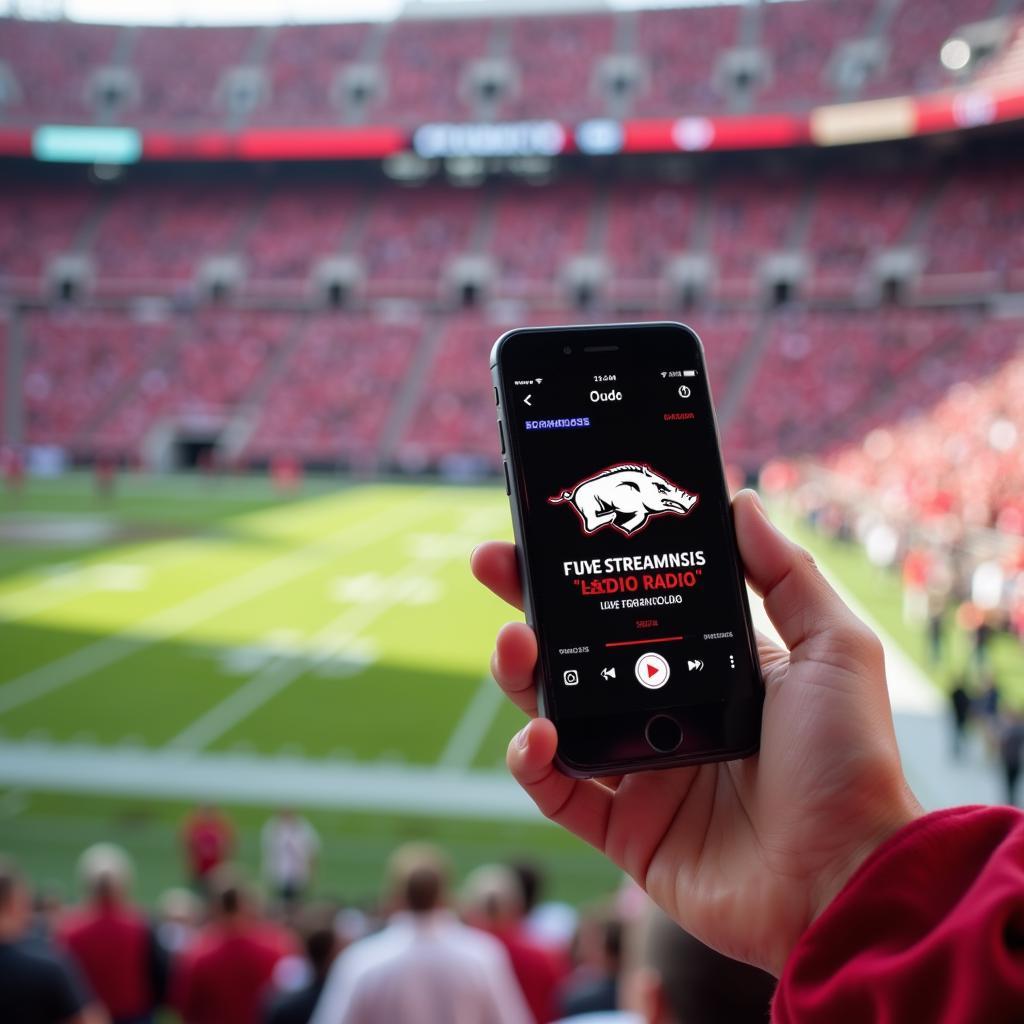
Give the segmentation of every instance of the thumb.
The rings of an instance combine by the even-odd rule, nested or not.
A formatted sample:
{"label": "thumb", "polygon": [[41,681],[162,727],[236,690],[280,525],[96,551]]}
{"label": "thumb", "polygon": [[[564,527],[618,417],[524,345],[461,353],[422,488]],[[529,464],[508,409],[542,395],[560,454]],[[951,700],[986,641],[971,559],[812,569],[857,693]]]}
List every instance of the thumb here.
{"label": "thumb", "polygon": [[763,598],[765,611],[790,651],[796,653],[801,646],[853,649],[865,655],[870,647],[880,649],[879,643],[867,626],[857,618],[821,574],[812,556],[804,549],[791,541],[772,524],[758,496],[752,490],[743,490],[736,495],[733,504],[734,520],[740,554],[750,586]]}

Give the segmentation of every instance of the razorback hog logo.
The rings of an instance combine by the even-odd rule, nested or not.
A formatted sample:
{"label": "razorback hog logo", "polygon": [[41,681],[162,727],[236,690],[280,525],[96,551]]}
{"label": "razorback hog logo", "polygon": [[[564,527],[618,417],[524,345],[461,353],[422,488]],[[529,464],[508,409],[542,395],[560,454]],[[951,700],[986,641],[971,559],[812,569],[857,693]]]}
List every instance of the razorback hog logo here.
{"label": "razorback hog logo", "polygon": [[608,468],[579,482],[571,489],[548,499],[551,504],[570,503],[581,520],[584,533],[591,534],[607,525],[629,536],[643,529],[651,517],[667,514],[683,516],[689,513],[698,502],[699,495],[689,493],[646,465],[640,464],[620,464]]}

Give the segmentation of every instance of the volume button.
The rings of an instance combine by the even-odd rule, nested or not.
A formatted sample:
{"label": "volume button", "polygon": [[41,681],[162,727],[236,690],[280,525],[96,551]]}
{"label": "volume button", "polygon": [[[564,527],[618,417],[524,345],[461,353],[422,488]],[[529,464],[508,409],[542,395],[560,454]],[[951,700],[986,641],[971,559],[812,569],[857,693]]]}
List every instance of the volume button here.
{"label": "volume button", "polygon": [[503,466],[505,478],[506,486],[506,492],[508,496],[511,492],[510,481],[508,466],[507,462],[503,462]]}
{"label": "volume button", "polygon": [[501,454],[504,455],[505,453],[505,444],[502,425],[499,419],[498,424],[499,437]]}

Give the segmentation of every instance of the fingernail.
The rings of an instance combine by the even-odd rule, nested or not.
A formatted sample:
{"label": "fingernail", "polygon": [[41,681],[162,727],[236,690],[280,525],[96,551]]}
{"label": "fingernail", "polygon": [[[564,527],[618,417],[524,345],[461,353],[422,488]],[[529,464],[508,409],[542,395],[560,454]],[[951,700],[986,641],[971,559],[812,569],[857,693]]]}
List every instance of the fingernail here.
{"label": "fingernail", "polygon": [[480,546],[480,544],[476,544],[471,551],[469,560],[472,565],[472,563],[476,552]]}
{"label": "fingernail", "polygon": [[522,728],[515,736],[513,741],[517,749],[522,750],[526,749],[528,742],[528,738],[527,734],[529,726],[527,725]]}
{"label": "fingernail", "polygon": [[754,503],[761,513],[767,515],[763,502],[759,493],[752,488],[749,488]]}

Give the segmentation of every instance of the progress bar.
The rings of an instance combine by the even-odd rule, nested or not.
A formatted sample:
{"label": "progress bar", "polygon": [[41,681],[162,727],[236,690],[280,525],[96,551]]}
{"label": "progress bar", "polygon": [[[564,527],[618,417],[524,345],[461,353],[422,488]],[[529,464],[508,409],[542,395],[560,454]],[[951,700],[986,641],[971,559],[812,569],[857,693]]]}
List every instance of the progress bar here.
{"label": "progress bar", "polygon": [[606,642],[605,647],[614,647],[636,645],[645,645],[675,641],[679,641],[685,638],[681,635],[675,636],[657,638],[649,638],[626,641],[610,642]]}

